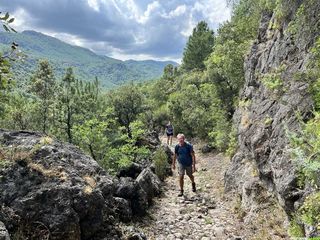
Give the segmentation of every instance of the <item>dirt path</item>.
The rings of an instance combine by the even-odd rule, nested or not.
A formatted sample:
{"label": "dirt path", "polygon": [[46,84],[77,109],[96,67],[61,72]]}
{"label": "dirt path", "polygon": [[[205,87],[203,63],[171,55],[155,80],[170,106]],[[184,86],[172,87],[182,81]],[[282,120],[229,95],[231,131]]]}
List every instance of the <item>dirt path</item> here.
{"label": "dirt path", "polygon": [[194,174],[198,192],[194,193],[191,190],[191,182],[187,176],[185,176],[185,192],[184,197],[179,197],[178,176],[176,170],[173,176],[166,179],[163,191],[163,195],[159,198],[155,199],[155,203],[149,211],[149,216],[141,223],[136,226],[141,229],[146,235],[148,239],[166,240],[175,239],[199,239],[203,240],[208,239],[241,239],[241,228],[242,224],[236,216],[232,208],[223,194],[224,190],[223,182],[224,173],[230,160],[220,154],[202,154],[195,145],[196,158],[197,162],[196,167],[198,171]]}

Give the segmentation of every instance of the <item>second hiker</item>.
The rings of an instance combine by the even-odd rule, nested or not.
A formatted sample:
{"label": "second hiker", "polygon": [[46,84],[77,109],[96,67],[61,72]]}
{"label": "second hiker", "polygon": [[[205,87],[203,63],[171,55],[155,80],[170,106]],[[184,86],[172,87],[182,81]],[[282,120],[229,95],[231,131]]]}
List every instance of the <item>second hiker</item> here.
{"label": "second hiker", "polygon": [[170,145],[172,145],[172,141],[174,130],[174,128],[170,121],[169,121],[165,128],[165,130],[167,137],[167,144],[168,146],[170,142]]}

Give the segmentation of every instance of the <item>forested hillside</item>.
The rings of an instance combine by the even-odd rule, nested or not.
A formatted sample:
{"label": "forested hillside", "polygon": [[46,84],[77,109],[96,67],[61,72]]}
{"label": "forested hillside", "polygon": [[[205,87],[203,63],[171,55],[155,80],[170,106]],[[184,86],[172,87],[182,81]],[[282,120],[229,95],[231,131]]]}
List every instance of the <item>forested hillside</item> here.
{"label": "forested hillside", "polygon": [[109,88],[117,86],[130,81],[141,81],[154,79],[160,77],[164,67],[168,64],[177,64],[173,62],[147,61],[133,61],[135,60],[122,61],[105,56],[98,55],[87,49],[71,45],[54,38],[35,31],[25,31],[21,33],[16,33],[0,32],[0,49],[5,52],[10,51],[10,44],[13,42],[17,43],[21,52],[20,57],[25,61],[18,61],[12,64],[12,71],[19,82],[25,82],[26,78],[30,77],[30,73],[34,71],[39,60],[46,59],[49,61],[57,77],[61,78],[64,74],[65,68],[72,67],[78,79],[88,81],[93,81],[96,76],[99,79],[103,87]]}
{"label": "forested hillside", "polygon": [[[166,65],[161,77],[145,83],[130,83],[108,91],[103,89],[99,78],[92,81],[80,81],[82,74],[77,68],[67,68],[61,78],[54,70],[55,65],[47,61],[25,63],[5,56],[1,56],[0,128],[36,131],[80,147],[111,174],[118,175],[125,169],[132,169],[148,160],[154,164],[155,171],[161,179],[165,177],[168,165],[164,150],[151,143],[161,135],[168,120],[173,123],[176,133],[182,132],[190,139],[201,139],[212,149],[230,156],[230,165],[225,175],[224,190],[237,196],[236,214],[248,225],[260,223],[261,229],[255,229],[256,239],[269,239],[278,234],[276,230],[271,234],[268,229],[276,229],[277,221],[260,213],[272,213],[275,219],[279,210],[285,213],[286,221],[281,223],[288,228],[288,237],[318,237],[320,222],[319,188],[320,184],[319,92],[320,58],[320,3],[315,0],[241,0],[228,1],[232,10],[231,20],[225,22],[214,32],[205,21],[200,21],[194,28],[184,49],[181,66]],[[18,88],[20,79],[14,77],[12,67],[19,64],[31,77],[25,80],[24,88]],[[155,62],[139,62],[127,61],[124,66],[115,60],[99,57],[118,67],[140,66],[151,67]],[[73,47],[77,57],[71,59],[76,64],[84,64],[78,60],[85,55],[88,59],[91,52]],[[130,73],[114,81],[130,80]],[[20,35],[10,33],[11,40],[18,39]],[[95,76],[95,67],[91,67],[90,76]],[[28,36],[38,35],[29,31]],[[7,18],[1,21],[9,25]],[[27,65],[35,67],[33,72]],[[100,64],[100,60],[91,60]],[[282,235],[278,238],[288,238]]]}

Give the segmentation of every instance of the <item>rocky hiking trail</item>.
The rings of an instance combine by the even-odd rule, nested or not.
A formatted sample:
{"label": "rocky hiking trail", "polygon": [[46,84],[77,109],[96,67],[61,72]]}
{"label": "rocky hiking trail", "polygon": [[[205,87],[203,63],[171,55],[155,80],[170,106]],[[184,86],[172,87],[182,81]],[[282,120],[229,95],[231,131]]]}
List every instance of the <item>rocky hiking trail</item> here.
{"label": "rocky hiking trail", "polygon": [[[191,180],[185,175],[185,180],[184,189],[185,193],[183,197],[178,197],[179,190],[177,170],[174,171],[174,175],[166,179],[164,183],[162,195],[154,200],[154,205],[149,209],[148,214],[141,222],[137,223],[135,227],[141,230],[145,234],[147,239],[167,240],[174,239],[178,240],[197,239],[203,240],[216,239],[245,239],[245,229],[241,220],[235,212],[234,207],[235,200],[224,195],[224,173],[229,164],[230,160],[221,154],[210,153],[202,154],[197,144],[194,147],[196,155],[196,167],[197,171],[194,174],[197,187],[197,192],[193,193],[191,189]],[[173,143],[176,143],[176,139],[174,139]],[[171,146],[172,151],[174,146]]]}

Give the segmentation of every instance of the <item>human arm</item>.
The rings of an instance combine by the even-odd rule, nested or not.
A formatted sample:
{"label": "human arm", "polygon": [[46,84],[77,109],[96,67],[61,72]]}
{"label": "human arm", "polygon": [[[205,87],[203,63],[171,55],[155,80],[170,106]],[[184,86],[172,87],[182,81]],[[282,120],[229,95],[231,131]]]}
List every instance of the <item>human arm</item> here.
{"label": "human arm", "polygon": [[196,170],[195,166],[196,162],[196,159],[194,151],[191,152],[192,160],[192,172],[195,172]]}

